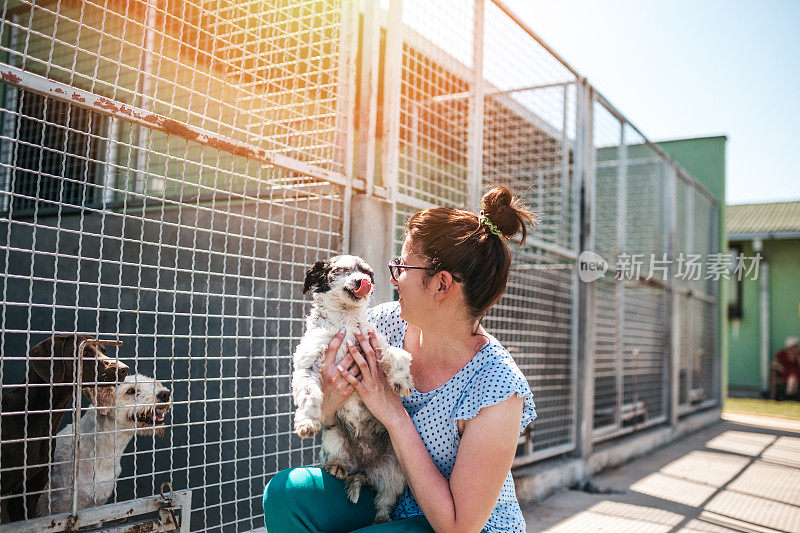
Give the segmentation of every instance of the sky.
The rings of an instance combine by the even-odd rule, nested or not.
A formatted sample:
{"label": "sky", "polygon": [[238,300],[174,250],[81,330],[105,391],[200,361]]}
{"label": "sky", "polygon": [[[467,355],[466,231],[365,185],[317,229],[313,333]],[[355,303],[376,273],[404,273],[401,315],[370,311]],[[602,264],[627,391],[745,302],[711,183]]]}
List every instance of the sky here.
{"label": "sky", "polygon": [[737,0],[558,0],[504,0],[509,7],[652,141],[719,135],[727,135],[726,174],[726,204],[800,200],[800,0],[741,1]]}

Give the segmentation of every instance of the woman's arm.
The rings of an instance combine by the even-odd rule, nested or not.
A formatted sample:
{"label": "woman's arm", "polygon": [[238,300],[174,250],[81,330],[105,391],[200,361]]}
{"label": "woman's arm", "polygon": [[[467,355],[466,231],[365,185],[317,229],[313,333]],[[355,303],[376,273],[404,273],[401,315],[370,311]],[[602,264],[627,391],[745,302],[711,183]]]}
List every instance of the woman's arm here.
{"label": "woman's arm", "polygon": [[364,356],[353,346],[348,347],[363,376],[360,381],[341,368],[342,374],[355,388],[369,409],[386,427],[410,488],[427,519],[437,532],[452,531],[480,531],[494,508],[515,455],[522,415],[523,399],[515,395],[495,405],[483,408],[476,417],[466,421],[453,472],[449,482],[438,470],[397,395],[386,385],[384,377],[377,364],[375,349],[360,337]]}
{"label": "woman's arm", "polygon": [[467,421],[459,447],[454,468],[449,483],[440,473],[431,459],[411,420],[391,427],[389,432],[396,453],[408,480],[409,486],[425,516],[437,532],[452,531],[458,532],[481,531],[497,502],[501,489],[513,462],[518,442],[523,400],[515,395],[499,403],[482,409],[476,417]]}

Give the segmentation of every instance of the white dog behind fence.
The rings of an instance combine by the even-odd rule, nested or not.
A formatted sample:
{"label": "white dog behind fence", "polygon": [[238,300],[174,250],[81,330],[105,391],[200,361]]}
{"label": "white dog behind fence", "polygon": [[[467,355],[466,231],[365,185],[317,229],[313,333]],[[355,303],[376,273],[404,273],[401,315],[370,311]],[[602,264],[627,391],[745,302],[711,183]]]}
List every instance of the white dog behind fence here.
{"label": "white dog behind fence", "polygon": [[[80,454],[78,470],[78,510],[105,504],[111,495],[121,472],[121,457],[134,435],[163,434],[164,418],[171,405],[171,391],[153,378],[137,374],[127,378],[116,386],[85,387],[84,391],[96,408],[91,408],[80,420],[79,434]],[[74,425],[70,424],[57,434],[54,459],[47,488],[39,500],[36,514],[41,517],[71,511],[72,498],[74,438]]]}

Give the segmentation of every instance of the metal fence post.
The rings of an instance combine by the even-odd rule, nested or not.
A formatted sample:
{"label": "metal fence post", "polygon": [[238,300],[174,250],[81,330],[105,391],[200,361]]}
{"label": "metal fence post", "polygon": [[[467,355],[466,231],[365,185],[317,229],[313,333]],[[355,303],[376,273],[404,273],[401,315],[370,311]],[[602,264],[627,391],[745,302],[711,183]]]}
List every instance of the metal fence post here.
{"label": "metal fence post", "polygon": [[[578,145],[579,140],[577,131],[579,118],[578,110],[579,102],[579,83],[575,82],[575,89],[575,143],[573,147],[573,157],[575,162],[572,169],[572,191],[570,205],[570,210],[572,217],[571,238],[570,247],[575,253],[573,264],[571,299],[572,303],[570,337],[570,383],[572,399],[571,405],[573,418],[570,440],[574,446],[578,447],[578,436],[580,429],[579,415],[581,411],[581,404],[582,398],[578,397],[577,390],[580,377],[579,362],[581,358],[582,345],[580,343],[580,321],[582,309],[580,305],[581,282],[578,273],[578,257],[580,253],[581,239],[583,232],[581,206],[581,187],[582,179],[578,172],[577,163],[578,154],[584,154]],[[569,166],[564,166],[564,170],[569,171]],[[565,122],[564,127],[566,132],[567,122]],[[563,150],[568,151],[566,145]],[[566,133],[563,138],[567,139]]]}
{"label": "metal fence post", "polygon": [[[728,374],[729,340],[726,334],[729,322],[728,311],[728,295],[729,286],[723,281],[717,284],[715,296],[718,300],[717,311],[719,319],[716,335],[716,345],[719,352],[717,358],[719,369],[717,382],[719,386],[719,403],[721,407],[728,394]],[[729,254],[729,250],[727,242],[727,236],[724,231],[720,231],[725,225],[725,204],[716,203],[717,213],[714,219],[716,240],[719,251]]]}
{"label": "metal fence post", "polygon": [[[576,451],[581,458],[589,458],[593,449],[594,375],[594,345],[593,341],[594,327],[594,319],[593,314],[596,289],[596,284],[581,282],[579,289],[579,333],[577,341],[579,348],[579,366],[575,392],[578,397],[578,410],[576,414],[577,434]],[[594,224],[595,182],[593,170],[593,160],[592,91],[585,79],[581,79],[577,85],[577,136],[575,162],[575,174],[582,190],[581,199],[580,222],[581,228],[580,250],[592,250],[594,246]],[[576,267],[580,267],[580,258]]]}
{"label": "metal fence post", "polygon": [[667,208],[666,213],[667,238],[665,247],[669,255],[670,262],[668,272],[668,299],[666,316],[670,317],[671,325],[670,331],[668,375],[668,413],[670,426],[676,428],[678,423],[680,375],[680,343],[681,339],[680,320],[680,300],[681,296],[675,281],[675,269],[677,226],[677,174],[673,165],[668,165],[666,169],[665,190]]}
{"label": "metal fence post", "polygon": [[358,3],[354,0],[344,0],[341,6],[341,18],[342,22],[340,30],[339,49],[348,52],[339,58],[337,115],[344,123],[339,126],[339,130],[344,132],[340,149],[344,151],[342,159],[346,184],[343,191],[342,242],[341,248],[344,253],[350,253],[350,226],[351,218],[354,170],[355,135],[356,65],[358,49],[358,40],[359,18]]}
{"label": "metal fence post", "polygon": [[770,273],[768,261],[762,261],[759,267],[761,270],[759,276],[759,339],[760,383],[762,391],[769,391],[770,354],[769,350],[770,328],[770,308],[769,277]]}
{"label": "metal fence post", "polygon": [[[617,430],[621,428],[623,422],[622,417],[623,399],[625,384],[625,368],[626,346],[625,340],[626,330],[625,303],[625,276],[616,281],[617,309],[617,326],[616,330],[617,344],[615,382],[615,406],[614,421]],[[620,142],[617,157],[618,164],[617,169],[617,218],[616,223],[617,245],[616,249],[617,257],[612,259],[616,261],[620,255],[626,252],[627,242],[627,150],[625,135],[625,122],[620,122]],[[630,357],[637,357],[633,352]]]}
{"label": "metal fence post", "polygon": [[[566,206],[570,205],[571,197],[569,189],[570,177],[569,171],[570,167],[569,155],[570,155],[569,147],[568,125],[569,115],[568,111],[569,105],[569,96],[570,84],[564,84],[562,92],[563,105],[562,108],[562,132],[561,141],[562,145],[561,164],[561,205],[563,210],[559,230],[559,236],[562,238],[565,245],[569,241],[570,221],[575,225],[576,220],[569,221],[570,214]],[[575,246],[578,245],[574,240],[570,245]],[[538,180],[540,184],[542,180]]]}
{"label": "metal fence post", "polygon": [[[139,66],[140,76],[138,87],[140,93],[138,99],[138,107],[144,110],[155,111],[152,96],[152,72],[155,32],[157,31],[155,27],[157,8],[154,0],[149,0],[147,3],[142,44],[142,58]],[[137,132],[136,145],[137,149],[136,162],[136,193],[144,193],[147,189],[148,178],[146,170],[147,162],[147,140],[152,131],[148,128],[140,125]]]}
{"label": "metal fence post", "polygon": [[467,198],[467,209],[478,209],[481,196],[483,157],[484,89],[483,70],[484,24],[485,5],[483,0],[474,0],[473,61],[473,78],[470,90],[468,141]]}
{"label": "metal fence post", "polygon": [[394,224],[397,217],[397,188],[399,176],[399,161],[400,117],[403,50],[403,24],[402,20],[403,6],[402,0],[390,0],[387,22],[385,42],[384,73],[381,134],[381,185],[385,188],[387,197],[391,205],[391,217],[386,238],[389,243],[393,242],[395,229]]}
{"label": "metal fence post", "polygon": [[361,30],[361,46],[360,107],[358,111],[358,129],[357,162],[356,176],[365,180],[366,194],[372,194],[375,178],[376,133],[378,98],[378,84],[380,53],[380,24],[378,18],[378,2],[368,1],[363,3],[363,22]]}
{"label": "metal fence post", "polygon": [[402,68],[402,48],[403,42],[402,27],[403,0],[390,0],[385,41],[384,76],[381,136],[381,184],[386,188],[388,197],[393,202],[396,195],[399,171],[399,143],[401,92]]}
{"label": "metal fence post", "polygon": [[[690,278],[688,282],[687,307],[685,311],[687,326],[687,331],[683,332],[687,335],[687,353],[688,359],[686,383],[687,399],[687,406],[691,408],[692,400],[692,395],[695,388],[694,377],[696,365],[696,347],[694,331],[694,292],[697,288],[697,283]],[[692,183],[688,188],[687,203],[687,242],[686,246],[687,254],[693,254],[695,249],[695,242],[694,233],[696,225],[695,206],[695,190]]]}
{"label": "metal fence post", "polygon": [[[715,281],[710,296],[716,299],[716,310],[714,322],[714,354],[712,358],[713,370],[713,382],[716,388],[714,395],[719,407],[723,406],[724,399],[727,395],[727,383],[722,376],[726,374],[723,364],[721,349],[722,338],[720,334],[720,324],[724,325],[727,331],[727,296],[726,287],[723,282]],[[713,199],[710,220],[712,227],[711,245],[714,251],[720,253],[727,252],[727,245],[720,246],[719,202]]]}

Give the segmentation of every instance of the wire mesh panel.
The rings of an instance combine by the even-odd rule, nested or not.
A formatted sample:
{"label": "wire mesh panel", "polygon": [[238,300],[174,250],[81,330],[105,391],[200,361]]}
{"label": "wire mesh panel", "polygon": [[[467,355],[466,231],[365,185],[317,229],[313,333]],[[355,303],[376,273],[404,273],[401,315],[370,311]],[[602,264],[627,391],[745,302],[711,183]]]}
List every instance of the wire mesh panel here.
{"label": "wire mesh panel", "polygon": [[537,402],[538,418],[529,429],[529,440],[518,452],[518,463],[572,450],[575,444],[574,371],[574,332],[577,288],[575,279],[577,194],[574,178],[576,95],[574,75],[553,57],[523,28],[494,3],[487,2],[485,6],[483,65],[485,88],[483,123],[483,187],[501,183],[524,199],[537,215],[536,229],[529,235],[534,242],[557,247],[550,251],[533,246],[513,250],[514,261],[505,295],[487,315],[486,326],[509,350],[529,380]]}
{"label": "wire mesh panel", "polygon": [[[217,178],[205,199],[199,195],[171,202],[164,196],[123,194],[116,206],[100,210],[88,206],[68,211],[66,201],[55,206],[55,213],[15,211],[16,193],[0,230],[5,271],[3,318],[3,388],[24,380],[27,349],[53,333],[78,333],[124,341],[116,354],[138,373],[160,379],[172,392],[173,406],[163,438],[137,437],[122,459],[122,473],[112,499],[119,501],[156,493],[161,481],[170,481],[175,488],[195,488],[193,529],[248,529],[261,523],[259,497],[268,475],[289,465],[313,462],[315,453],[291,433],[290,358],[294,343],[301,334],[305,305],[300,289],[306,264],[339,250],[341,234],[341,199],[338,187],[207,152],[203,156]],[[13,180],[28,177],[11,166]],[[250,190],[242,188],[238,179],[249,182]],[[61,181],[59,191],[67,190],[69,182]],[[231,172],[238,165],[244,173]],[[187,172],[195,165],[185,162]]]}
{"label": "wire mesh panel", "polygon": [[625,252],[630,255],[642,259],[642,275],[667,282],[666,272],[658,269],[667,267],[665,256],[667,252],[664,241],[665,233],[665,162],[655,154],[652,148],[646,145],[641,137],[633,134],[626,127],[627,161],[625,167],[626,189],[625,224]]}
{"label": "wire mesh panel", "polygon": [[[719,270],[715,271],[714,254],[718,253],[718,246],[716,232],[716,205],[704,194],[695,188],[693,191],[694,223],[692,228],[694,248],[703,254],[702,261],[703,266],[701,274],[697,279],[693,280],[693,288],[704,295],[710,297],[717,296],[715,291],[719,281]],[[725,267],[721,262],[715,265]]]}
{"label": "wire mesh panel", "polygon": [[679,405],[683,411],[693,402],[692,385],[694,373],[694,344],[695,336],[692,331],[692,308],[690,296],[679,293],[676,304],[678,308],[679,331],[678,356],[679,366],[678,387],[679,385],[678,398]]}
{"label": "wire mesh panel", "polygon": [[626,124],[624,134],[626,160],[624,172],[626,204],[625,211],[625,251],[632,263],[640,259],[642,263],[641,277],[625,284],[623,300],[625,323],[624,327],[622,425],[639,425],[665,419],[666,414],[667,365],[670,354],[670,340],[668,335],[667,298],[665,289],[669,284],[669,256],[666,242],[667,234],[667,214],[666,163],[639,133]]}
{"label": "wire mesh panel", "polygon": [[666,318],[667,296],[664,289],[638,286],[625,286],[625,328],[623,370],[622,427],[635,426],[661,419],[666,415],[666,386],[667,364],[669,360],[668,323]]}
{"label": "wire mesh panel", "polygon": [[574,387],[572,349],[574,263],[570,260],[557,257],[531,247],[513,249],[514,261],[505,294],[485,318],[485,326],[511,354],[528,380],[535,397],[538,418],[529,429],[529,449],[521,450],[529,461],[556,452],[562,453],[574,447]]}
{"label": "wire mesh panel", "polygon": [[[354,45],[350,4],[332,1],[234,3],[222,2],[81,2],[35,3],[5,2],[0,27],[0,63],[47,79],[48,89],[26,90],[28,79],[4,74],[0,95],[0,259],[4,264],[0,371],[4,396],[21,395],[30,405],[59,384],[53,378],[38,386],[32,370],[34,346],[55,334],[122,341],[122,346],[108,351],[129,366],[134,379],[103,395],[99,386],[82,398],[78,495],[94,494],[91,506],[154,495],[165,480],[175,489],[193,488],[192,530],[245,531],[263,525],[260,497],[268,477],[282,468],[315,462],[316,449],[292,434],[290,382],[292,352],[302,332],[307,305],[300,290],[308,263],[341,251],[345,218],[342,186],[241,155],[236,147],[255,144],[271,157],[281,156],[290,168],[308,169],[315,175],[345,173],[347,116],[352,91],[342,67]],[[27,493],[33,501],[14,520],[71,511],[72,487],[44,486],[28,479],[7,494],[7,482],[15,472],[2,463],[4,521],[16,494]],[[71,472],[73,465],[68,429],[52,442],[55,452],[51,473]],[[104,457],[121,462],[121,474],[111,483],[82,471]],[[62,409],[47,402],[45,411],[58,415],[51,434],[71,422],[74,402]],[[84,431],[84,419],[112,421],[105,431]],[[155,391],[168,393],[170,410],[156,409]],[[135,422],[160,426],[157,431],[125,431]],[[102,96],[92,107],[83,94]],[[3,417],[26,414],[3,408]],[[34,435],[34,423],[22,437]],[[78,390],[73,380],[65,388]]]}
{"label": "wire mesh panel", "polygon": [[[124,2],[69,2],[47,3],[12,0],[4,4],[3,31],[6,63],[103,96],[116,103],[134,106],[244,142],[258,142],[261,147],[334,171],[343,172],[344,156],[342,149],[344,97],[338,73],[340,58],[352,44],[340,0],[313,0],[291,3],[276,1],[238,3],[215,0],[131,0]],[[142,128],[133,133],[130,143],[139,148],[148,142],[148,129]]]}
{"label": "wire mesh panel", "polygon": [[[478,205],[467,205],[469,159],[475,156],[468,143],[472,135],[480,136],[481,187],[503,184],[525,199],[541,218],[532,236],[538,243],[555,245],[558,254],[534,246],[516,250],[510,281],[505,296],[487,316],[486,327],[508,347],[530,381],[540,403],[533,438],[519,451],[527,460],[569,450],[574,446],[573,368],[575,289],[573,278],[577,229],[577,193],[572,175],[574,156],[576,105],[575,77],[514,21],[493,4],[486,1],[483,28],[483,114],[476,120],[473,114],[475,102],[471,102],[476,76],[473,60],[474,2],[458,0],[435,4],[404,1],[400,123],[400,165],[398,191],[414,205],[396,204],[395,247],[399,254],[404,223],[416,210],[435,205],[476,209]],[[512,48],[520,51],[515,57],[502,52]]]}
{"label": "wire mesh panel", "polygon": [[487,1],[485,19],[484,72],[486,83],[483,128],[483,185],[501,183],[508,186],[524,197],[539,216],[535,238],[573,250],[575,246],[573,230],[576,220],[575,183],[573,177],[576,107],[575,77],[522,28],[495,4]]}
{"label": "wire mesh panel", "polygon": [[668,225],[666,183],[666,163],[645,138],[629,125],[622,123],[602,102],[595,102],[593,118],[595,151],[595,248],[614,268],[612,274],[595,281],[595,301],[592,317],[594,324],[594,420],[595,438],[603,438],[665,420],[667,412],[667,372],[670,350],[668,302],[665,290],[669,285]]}
{"label": "wire mesh panel", "polygon": [[727,269],[719,253],[717,227],[718,222],[717,203],[683,176],[678,181],[678,193],[679,211],[683,210],[688,214],[686,222],[679,224],[681,238],[685,241],[685,263],[679,287],[687,317],[686,322],[681,324],[680,334],[681,338],[679,397],[682,413],[717,404],[719,400],[719,380],[720,366],[718,350],[718,311],[717,296],[722,271]]}
{"label": "wire mesh panel", "polygon": [[593,143],[595,155],[595,200],[598,207],[595,212],[595,251],[609,263],[609,271],[602,277],[594,281],[596,294],[592,315],[594,322],[593,355],[594,377],[594,402],[593,425],[595,429],[615,427],[619,420],[618,391],[622,378],[619,366],[619,355],[622,348],[620,338],[620,301],[614,269],[621,248],[618,218],[625,205],[619,195],[622,191],[620,184],[621,177],[620,170],[623,163],[620,159],[621,124],[604,106],[595,102],[593,116]]}
{"label": "wire mesh panel", "polygon": [[398,189],[400,193],[428,202],[466,207],[467,184],[468,130],[472,50],[473,8],[471,0],[449,0],[435,3],[409,1],[403,2],[402,74],[400,80],[400,135]]}
{"label": "wire mesh panel", "polygon": [[[171,391],[172,407],[162,437],[137,436],[121,458],[122,472],[111,500],[120,501],[156,493],[162,481],[171,481],[173,488],[195,488],[192,529],[244,530],[260,525],[260,494],[269,475],[286,466],[314,462],[315,452],[292,433],[290,388],[291,352],[301,332],[306,307],[300,289],[306,265],[340,249],[342,212],[340,188],[207,149],[182,163],[182,174],[208,178],[200,195],[195,180],[171,181],[175,188],[184,185],[186,195],[169,197],[164,189],[157,194],[111,191],[115,201],[101,209],[84,202],[75,205],[66,194],[72,182],[52,177],[47,183],[58,192],[52,200],[42,197],[29,206],[16,186],[7,191],[8,208],[0,225],[4,271],[2,328],[4,393],[25,382],[28,349],[55,333],[79,333],[123,342],[116,355],[137,373],[158,379]],[[31,170],[13,160],[10,169],[12,184],[38,182]],[[157,175],[169,153],[162,152],[143,171]],[[107,187],[81,184],[99,198],[109,194]],[[40,129],[46,137],[52,125],[43,123]],[[4,139],[19,149],[20,141]],[[20,100],[30,95],[20,90]]]}
{"label": "wire mesh panel", "polygon": [[[483,163],[483,183],[488,184],[502,184],[520,193],[539,216],[535,236],[543,241],[573,249],[573,232],[575,220],[574,185],[572,177],[572,140],[565,134],[563,124],[558,124],[558,130],[543,127],[540,120],[538,125],[533,110],[524,106],[509,96],[491,95],[485,98],[485,113]],[[574,86],[565,86],[554,89],[539,89],[543,92],[549,91],[557,93],[552,99],[556,106],[574,110]],[[565,116],[571,116],[573,111],[567,113],[562,110]],[[520,92],[514,96],[524,96]]]}
{"label": "wire mesh panel", "polygon": [[393,248],[397,257],[401,254],[406,224],[410,218],[417,210],[413,208],[399,204],[396,206],[395,219],[395,230],[393,244]]}
{"label": "wire mesh panel", "polygon": [[[70,108],[68,104],[52,100],[46,101],[44,97],[31,93],[22,97],[15,91],[10,89],[5,92],[5,107],[8,113],[3,125],[3,138],[16,137],[20,142],[14,146],[4,143],[0,156],[3,191],[14,193],[0,199],[0,206],[6,211],[12,208],[18,212],[30,212],[37,207],[51,210],[60,203],[70,206],[96,205],[103,200],[89,184],[102,183],[105,176],[100,161],[103,142],[100,136],[106,134],[110,123],[107,118],[79,108]],[[17,172],[14,180],[10,179],[12,158],[16,161]],[[64,187],[59,177],[68,176],[69,181]]]}
{"label": "wire mesh panel", "polygon": [[701,376],[699,381],[702,385],[705,395],[705,405],[719,405],[721,383],[720,378],[720,363],[718,337],[717,333],[719,324],[718,311],[716,302],[703,301],[700,314],[704,329],[697,344],[702,348],[701,361]]}

